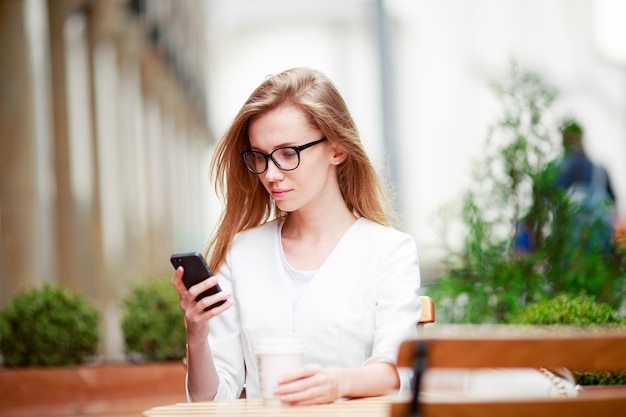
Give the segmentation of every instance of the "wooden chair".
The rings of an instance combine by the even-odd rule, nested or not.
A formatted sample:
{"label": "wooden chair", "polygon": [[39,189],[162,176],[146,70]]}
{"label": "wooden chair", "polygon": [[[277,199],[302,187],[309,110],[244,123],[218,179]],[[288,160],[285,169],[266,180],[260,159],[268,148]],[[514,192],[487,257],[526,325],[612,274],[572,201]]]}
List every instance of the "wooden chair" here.
{"label": "wooden chair", "polygon": [[424,328],[426,324],[433,323],[435,322],[435,307],[434,302],[431,297],[427,296],[420,296],[421,306],[421,316],[418,321],[417,332],[418,337],[424,337],[425,333],[425,329]]}
{"label": "wooden chair", "polygon": [[419,320],[419,324],[435,323],[435,306],[434,302],[431,297],[427,296],[420,296],[419,298],[421,302],[421,316]]}
{"label": "wooden chair", "polygon": [[577,397],[528,399],[505,399],[491,400],[464,398],[441,400],[430,398],[426,400],[420,397],[420,380],[423,371],[428,368],[554,368],[565,367],[571,370],[615,370],[626,369],[626,329],[609,331],[596,330],[592,331],[572,330],[552,331],[526,330],[518,334],[507,332],[486,333],[474,328],[474,334],[432,337],[404,341],[399,349],[398,365],[415,369],[415,384],[412,401],[394,403],[391,410],[392,417],[409,416],[435,417],[452,416],[476,417],[529,416],[609,416],[623,415],[626,408],[626,386],[583,389]]}

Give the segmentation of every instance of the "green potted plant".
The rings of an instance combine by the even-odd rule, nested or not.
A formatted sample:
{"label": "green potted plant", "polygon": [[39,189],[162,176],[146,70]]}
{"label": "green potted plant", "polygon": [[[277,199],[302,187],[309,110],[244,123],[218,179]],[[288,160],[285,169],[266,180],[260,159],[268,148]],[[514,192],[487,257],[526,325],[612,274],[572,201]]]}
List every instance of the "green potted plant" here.
{"label": "green potted plant", "polygon": [[[559,325],[580,326],[590,329],[597,327],[607,328],[626,324],[626,318],[619,315],[615,309],[604,303],[600,303],[591,296],[583,294],[577,295],[562,293],[554,297],[529,304],[506,319],[509,324],[536,325],[546,325],[550,326]],[[603,372],[584,370],[571,370],[577,384],[586,386],[593,385],[626,385],[626,370],[619,370]]]}
{"label": "green potted plant", "polygon": [[6,367],[47,366],[75,365],[84,363],[96,355],[100,339],[99,324],[100,315],[95,306],[82,294],[73,292],[61,286],[47,284],[41,287],[24,290],[12,298],[0,314],[0,350]]}
{"label": "green potted plant", "polygon": [[0,370],[0,409],[10,415],[14,411],[21,415],[40,415],[50,413],[57,407],[60,414],[70,409],[72,399],[81,397],[80,387],[87,386],[77,373],[87,363],[91,363],[96,356],[100,339],[99,314],[98,310],[86,296],[57,284],[44,284],[46,285],[26,289],[13,296],[0,314],[0,351],[2,355],[4,368]]}
{"label": "green potted plant", "polygon": [[135,287],[123,301],[123,314],[121,324],[127,356],[132,361],[174,361],[184,359],[186,338],[182,313],[179,306],[179,298],[171,284],[169,277],[155,277],[148,279]]}
{"label": "green potted plant", "polygon": [[[149,362],[141,364],[113,361],[95,360],[100,339],[100,313],[85,296],[58,285],[49,285],[24,291],[14,296],[0,314],[0,350],[4,358],[4,367],[0,369],[0,409],[3,415],[31,416],[88,414],[95,409],[104,414],[133,413],[139,400],[146,407],[185,401],[185,367],[179,362]],[[184,351],[184,328],[180,312],[178,312],[178,323],[183,335],[182,350],[172,356],[180,357]],[[171,297],[166,305],[156,303],[165,310],[171,307]],[[153,309],[148,313],[158,316],[165,312]],[[153,360],[153,356],[146,356],[147,361]]]}

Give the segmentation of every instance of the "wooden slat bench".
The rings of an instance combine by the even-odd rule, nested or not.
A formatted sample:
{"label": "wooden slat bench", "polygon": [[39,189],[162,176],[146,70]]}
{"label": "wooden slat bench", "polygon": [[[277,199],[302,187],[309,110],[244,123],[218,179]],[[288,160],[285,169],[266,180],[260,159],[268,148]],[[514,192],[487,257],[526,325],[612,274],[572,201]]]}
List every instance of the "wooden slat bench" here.
{"label": "wooden slat bench", "polygon": [[[578,329],[560,329],[556,331],[537,328],[536,332],[527,329],[517,335],[513,332],[493,333],[478,332],[471,335],[447,335],[403,342],[400,348],[398,360],[399,366],[417,369],[416,379],[418,391],[421,372],[427,368],[552,368],[565,367],[571,370],[611,370],[626,369],[626,329],[585,331]],[[514,399],[496,399],[492,400],[464,398],[449,399],[421,398],[419,394],[413,396],[413,401],[394,404],[391,413],[393,417],[416,415],[424,417],[463,416],[471,417],[532,416],[582,416],[589,417],[626,415],[626,387],[585,388],[577,397],[562,398]]]}

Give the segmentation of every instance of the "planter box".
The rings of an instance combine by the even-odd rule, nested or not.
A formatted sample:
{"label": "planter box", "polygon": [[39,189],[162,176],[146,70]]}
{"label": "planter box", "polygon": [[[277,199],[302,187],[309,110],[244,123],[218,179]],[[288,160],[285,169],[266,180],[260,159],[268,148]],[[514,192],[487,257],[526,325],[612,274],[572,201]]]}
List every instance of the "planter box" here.
{"label": "planter box", "polygon": [[185,392],[185,381],[186,367],[180,362],[133,364],[108,364],[88,366],[37,368],[22,368],[0,369],[0,415],[4,417],[53,416],[107,415],[125,413],[140,416],[141,411],[154,406],[186,401]]}

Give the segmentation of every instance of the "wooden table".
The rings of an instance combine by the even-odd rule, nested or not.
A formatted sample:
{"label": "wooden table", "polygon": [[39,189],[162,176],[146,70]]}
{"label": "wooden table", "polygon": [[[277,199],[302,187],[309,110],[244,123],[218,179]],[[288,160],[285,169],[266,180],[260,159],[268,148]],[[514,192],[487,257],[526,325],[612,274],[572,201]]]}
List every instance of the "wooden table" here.
{"label": "wooden table", "polygon": [[[201,416],[205,417],[224,416],[267,417],[271,416],[298,417],[302,416],[307,417],[389,417],[401,410],[407,409],[411,399],[410,395],[393,394],[384,396],[347,400],[341,400],[331,404],[303,406],[275,405],[264,405],[262,399],[258,398],[209,402],[181,403],[154,407],[143,412],[144,417],[180,417]],[[467,400],[467,397],[450,393],[436,393],[429,392],[421,394],[422,401],[429,404],[454,403]]]}
{"label": "wooden table", "polygon": [[[564,399],[557,398],[521,399],[511,401],[475,399],[455,393],[444,393],[424,392],[419,395],[422,406],[421,413],[424,417],[513,416],[535,417],[542,416],[550,416],[559,417],[571,415],[598,416],[620,416],[626,405],[624,399],[625,387],[619,386],[586,389],[579,397]],[[181,403],[154,407],[143,412],[144,417],[192,417],[197,416],[208,417],[223,416],[268,417],[272,416],[289,417],[404,417],[409,415],[411,396],[390,395],[385,396],[334,402],[330,404],[308,406],[264,405],[261,399],[242,399],[226,401]]]}
{"label": "wooden table", "polygon": [[391,395],[386,396],[340,401],[330,404],[306,406],[272,405],[264,405],[260,398],[209,402],[182,403],[157,407],[144,411],[143,415],[147,417],[178,417],[201,416],[209,417],[216,416],[241,416],[254,417],[277,416],[293,417],[298,416],[312,417],[319,416],[327,417],[331,416],[362,417],[390,417],[391,404],[395,402],[405,402],[409,400],[406,396]]}

